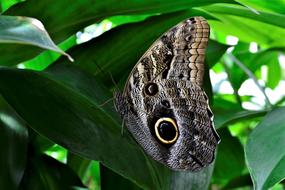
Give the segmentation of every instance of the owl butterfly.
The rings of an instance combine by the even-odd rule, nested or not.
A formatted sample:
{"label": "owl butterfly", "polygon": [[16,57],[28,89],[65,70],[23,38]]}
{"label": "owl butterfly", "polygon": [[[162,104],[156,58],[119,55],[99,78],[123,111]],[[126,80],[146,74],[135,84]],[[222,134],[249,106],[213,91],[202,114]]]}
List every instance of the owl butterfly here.
{"label": "owl butterfly", "polygon": [[193,17],[178,24],[165,33],[157,40],[153,44],[139,60],[130,74],[125,86],[123,93],[115,92],[115,108],[120,114],[128,129],[135,139],[150,157],[160,162],[174,170],[185,170],[196,171],[208,165],[213,161],[216,147],[220,139],[213,126],[213,115],[208,103],[208,98],[202,87],[203,82],[205,50],[207,45],[210,31],[209,26],[204,18],[200,17]]}

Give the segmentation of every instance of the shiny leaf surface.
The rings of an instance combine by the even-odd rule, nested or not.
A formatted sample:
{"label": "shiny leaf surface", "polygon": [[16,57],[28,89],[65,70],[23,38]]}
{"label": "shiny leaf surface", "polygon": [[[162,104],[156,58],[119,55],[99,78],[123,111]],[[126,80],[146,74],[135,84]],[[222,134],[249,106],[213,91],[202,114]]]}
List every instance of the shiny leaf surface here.
{"label": "shiny leaf surface", "polygon": [[14,190],[18,189],[18,187],[23,176],[26,164],[27,152],[28,135],[28,131],[26,127],[24,122],[2,97],[0,95],[0,147],[1,151],[0,162],[0,189],[9,189]]}
{"label": "shiny leaf surface", "polygon": [[274,185],[278,182],[285,178],[285,137],[285,124],[284,117],[282,117],[285,113],[285,108],[283,107],[274,110],[266,115],[262,121],[253,131],[250,135],[245,149],[247,164],[256,190],[268,189]]}
{"label": "shiny leaf surface", "polygon": [[0,43],[15,43],[29,45],[37,46],[41,48],[47,49],[55,51],[64,55],[68,55],[61,50],[56,46],[49,36],[42,23],[38,20],[33,18],[16,16],[8,16],[0,15]]}

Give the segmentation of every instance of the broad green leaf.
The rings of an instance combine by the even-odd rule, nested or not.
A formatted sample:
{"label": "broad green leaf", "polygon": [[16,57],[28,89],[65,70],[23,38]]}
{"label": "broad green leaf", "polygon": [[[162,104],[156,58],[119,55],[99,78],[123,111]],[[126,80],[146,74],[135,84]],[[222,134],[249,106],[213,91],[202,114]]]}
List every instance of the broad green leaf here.
{"label": "broad green leaf", "polygon": [[0,189],[9,189],[14,190],[18,189],[18,187],[23,176],[26,164],[27,152],[28,135],[28,131],[26,127],[24,122],[2,97],[0,95],[0,147],[1,151],[0,160]]}
{"label": "broad green leaf", "polygon": [[[53,38],[57,42],[62,41],[81,29],[86,26],[99,21],[105,18],[116,15],[150,14],[157,13],[167,13],[191,8],[216,3],[236,3],[232,0],[224,0],[220,1],[216,0],[203,0],[199,1],[191,0],[168,1],[162,0],[157,0],[153,1],[149,0],[136,2],[127,0],[122,3],[110,0],[94,3],[93,1],[89,0],[74,2],[72,6],[66,6],[70,2],[66,0],[52,2],[44,0],[42,1],[31,0],[15,5],[3,14],[11,15],[23,15],[32,17],[36,17],[40,20],[44,22],[45,26]],[[32,9],[29,7],[37,7],[37,9]],[[49,9],[41,9],[44,7],[49,7]],[[60,17],[54,16],[60,14]],[[49,19],[51,18],[58,18],[56,19]]]}
{"label": "broad green leaf", "polygon": [[[0,43],[15,43],[29,45],[37,46],[41,48],[52,50],[54,51],[62,54],[68,56],[68,55],[56,46],[49,36],[42,23],[38,20],[33,18],[16,16],[8,16],[0,15]],[[12,57],[12,53],[10,56]]]}
{"label": "broad green leaf", "polygon": [[20,189],[27,189],[31,190],[46,189],[58,190],[67,189],[71,189],[74,187],[84,187],[80,179],[67,165],[60,162],[48,156],[43,154],[39,155],[32,153],[29,154],[29,159],[26,170],[25,169],[25,174],[21,183]]}
{"label": "broad green leaf", "polygon": [[81,72],[79,69],[73,68],[71,64],[66,65],[60,64],[50,68],[48,74],[22,70],[6,69],[2,68],[0,71],[0,91],[9,102],[33,129],[75,153],[88,158],[101,161],[104,165],[129,179],[144,189],[172,189],[177,186],[188,186],[194,189],[207,189],[212,171],[212,167],[206,168],[200,172],[196,173],[186,172],[173,172],[156,162],[148,158],[127,132],[126,130],[121,137],[121,124],[112,106],[111,107],[107,104],[100,106],[111,94],[104,89],[96,79],[86,73]]}
{"label": "broad green leaf", "polygon": [[107,20],[111,22],[112,22],[112,27],[114,27],[124,24],[137,22],[142,21],[151,16],[153,16],[156,14],[149,14],[145,15],[120,15],[109,17]]}
{"label": "broad green leaf", "polygon": [[100,165],[101,183],[101,189],[104,190],[114,190],[112,189],[120,190],[124,190],[128,189],[135,190],[142,190],[141,188],[136,185],[132,182],[114,172],[106,167],[102,165]]}
{"label": "broad green leaf", "polygon": [[212,40],[211,39],[206,50],[206,62],[210,69],[211,68],[220,60],[220,59],[226,51],[230,46],[223,44],[220,43],[216,41]]}
{"label": "broad green leaf", "polygon": [[[39,71],[43,70],[60,57],[60,55],[59,54],[52,51],[45,51],[43,52],[34,58],[27,61],[21,63],[24,68],[27,69],[37,70]],[[70,48],[76,44],[76,36],[71,36],[71,37],[64,41],[58,45],[61,49],[65,51]]]}
{"label": "broad green leaf", "polygon": [[218,14],[233,15],[247,18],[260,21],[261,22],[270,24],[284,28],[285,26],[284,20],[285,18],[284,14],[271,13],[263,11],[259,11],[259,14],[254,13],[254,12],[247,8],[239,5],[223,4],[218,4],[214,5],[211,5],[203,7],[201,8],[212,14]]}
{"label": "broad green leaf", "polygon": [[267,48],[270,47],[284,47],[285,43],[283,40],[279,40],[285,35],[285,29],[277,26],[265,23],[260,21],[247,18],[239,16],[227,15],[220,13],[211,14],[221,21],[214,21],[216,20],[209,21],[214,31],[221,33],[225,35],[229,35],[238,37],[240,41],[246,42],[248,43],[252,42],[256,42],[263,47]]}
{"label": "broad green leaf", "polygon": [[211,178],[214,166],[214,164],[212,164],[205,168],[199,172],[193,172],[195,173],[189,172],[175,172],[172,174],[171,183],[172,181],[170,188],[168,189],[183,190],[187,189],[196,190],[207,190],[209,185],[210,185]]}
{"label": "broad green leaf", "polygon": [[1,0],[0,3],[0,13],[1,13],[6,10],[13,5],[22,1],[25,1],[23,0]]}
{"label": "broad green leaf", "polygon": [[238,176],[227,183],[222,189],[223,190],[235,189],[241,187],[239,188],[244,187],[251,187],[253,186],[251,178],[249,174],[246,174]]}
{"label": "broad green leaf", "polygon": [[[89,25],[100,21],[106,18],[117,15],[153,14],[167,13],[210,4],[215,3],[236,3],[232,0],[224,0],[220,1],[216,0],[202,0],[198,1],[194,0],[180,0],[176,1],[168,0],[154,0],[136,1],[126,0],[123,2],[119,2],[112,0],[107,0],[94,3],[94,1],[90,0],[77,1],[72,3],[72,6],[68,6],[71,2],[67,0],[56,1],[40,0],[42,1],[34,0],[30,0],[19,4],[12,7],[3,14],[8,15],[23,15],[39,19],[44,23],[45,27],[53,39],[57,44],[65,40],[80,30]],[[13,65],[31,58],[39,54],[39,51],[33,50],[26,51],[25,47],[20,46],[6,47],[2,45],[0,47],[0,52],[6,52],[5,54],[0,56],[0,63],[3,65]],[[14,54],[13,59],[7,59],[15,52],[21,52],[25,50],[25,55],[18,56],[18,54]]]}
{"label": "broad green leaf", "polygon": [[243,110],[237,103],[235,103],[225,100],[216,98],[214,101],[213,109],[214,115],[214,119],[215,127],[218,129],[224,127],[229,124],[258,117],[260,117],[266,114],[267,112],[266,110],[258,111]]}
{"label": "broad green leaf", "polygon": [[250,135],[247,143],[245,149],[247,165],[251,175],[256,190],[264,190],[268,189],[280,181],[285,178],[285,137],[285,119],[284,121],[285,108],[283,107],[274,110],[266,115],[264,119],[257,126]]}
{"label": "broad green leaf", "polygon": [[258,11],[259,12],[260,10],[265,11],[269,11],[274,13],[285,14],[285,1],[283,0],[266,1],[254,0],[237,0],[237,2],[238,2],[249,7],[254,9]]}
{"label": "broad green leaf", "polygon": [[232,179],[242,174],[243,169],[245,168],[244,153],[243,148],[237,137],[233,137],[229,131],[228,128],[224,128],[220,130],[219,129],[219,134],[222,140],[218,147],[217,158],[216,157],[215,167],[213,175],[214,183],[218,184],[220,185],[225,184],[231,180]]}

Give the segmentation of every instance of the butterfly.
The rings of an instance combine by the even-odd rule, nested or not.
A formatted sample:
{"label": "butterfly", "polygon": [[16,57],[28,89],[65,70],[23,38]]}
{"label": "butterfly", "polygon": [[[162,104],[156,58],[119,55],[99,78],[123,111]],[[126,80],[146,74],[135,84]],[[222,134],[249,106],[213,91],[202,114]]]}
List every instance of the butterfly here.
{"label": "butterfly", "polygon": [[115,108],[120,114],[129,131],[144,150],[150,157],[159,162],[174,170],[185,170],[196,171],[210,164],[214,160],[216,147],[220,140],[218,135],[215,130],[213,123],[213,114],[209,106],[208,98],[202,87],[203,83],[205,51],[207,46],[210,30],[208,23],[203,17],[192,17],[178,24],[170,29],[154,42],[139,60],[132,70],[128,78],[122,93],[115,91]]}

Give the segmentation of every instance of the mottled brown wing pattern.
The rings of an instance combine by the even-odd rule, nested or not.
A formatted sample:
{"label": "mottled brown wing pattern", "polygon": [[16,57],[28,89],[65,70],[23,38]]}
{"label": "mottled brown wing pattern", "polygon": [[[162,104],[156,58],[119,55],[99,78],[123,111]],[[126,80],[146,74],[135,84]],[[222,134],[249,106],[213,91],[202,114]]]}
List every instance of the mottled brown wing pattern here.
{"label": "mottled brown wing pattern", "polygon": [[220,140],[213,126],[213,114],[208,104],[208,100],[207,96],[202,88],[204,72],[204,67],[205,51],[208,41],[210,30],[206,20],[201,17],[193,17],[178,24],[162,35],[145,53],[134,67],[126,83],[124,90],[122,94],[117,92],[115,95],[115,107],[121,115],[128,129],[136,140],[149,155],[154,159],[175,170],[188,170],[195,171],[210,164],[213,161],[216,147]]}

